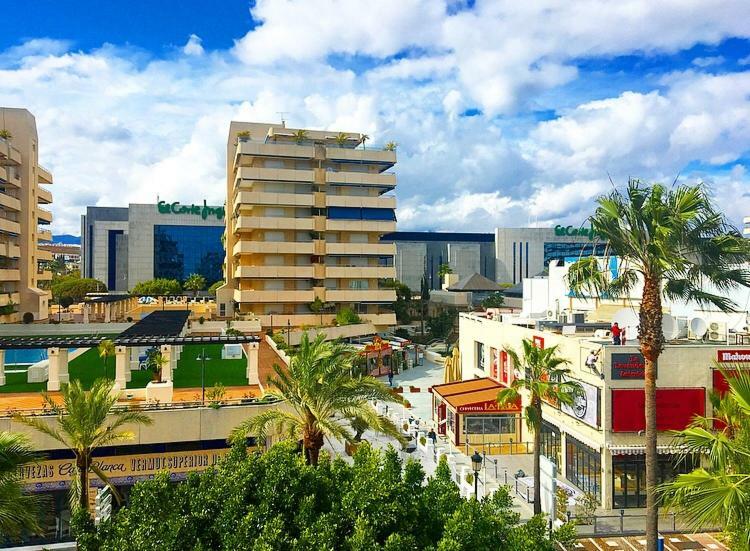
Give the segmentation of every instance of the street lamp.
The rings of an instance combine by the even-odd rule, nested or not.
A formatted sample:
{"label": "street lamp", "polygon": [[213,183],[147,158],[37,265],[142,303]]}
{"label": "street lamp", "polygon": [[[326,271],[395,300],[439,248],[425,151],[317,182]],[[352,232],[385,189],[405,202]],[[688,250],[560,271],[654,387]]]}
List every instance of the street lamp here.
{"label": "street lamp", "polygon": [[287,319],[287,346],[289,349],[290,345],[290,338],[291,324],[290,319]]}
{"label": "street lamp", "polygon": [[201,348],[201,355],[195,359],[201,360],[201,376],[202,398],[202,405],[206,404],[205,403],[205,360],[211,360],[211,358],[205,356],[205,348]]}
{"label": "street lamp", "polygon": [[475,499],[479,500],[478,499],[478,481],[479,473],[481,470],[483,461],[483,457],[475,450],[473,455],[471,456],[471,460],[472,468],[474,472],[474,481]]}

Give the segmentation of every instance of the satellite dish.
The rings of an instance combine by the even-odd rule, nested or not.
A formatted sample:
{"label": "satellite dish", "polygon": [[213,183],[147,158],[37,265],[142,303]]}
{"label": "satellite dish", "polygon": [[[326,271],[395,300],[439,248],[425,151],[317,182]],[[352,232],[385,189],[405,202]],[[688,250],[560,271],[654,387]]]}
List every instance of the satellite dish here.
{"label": "satellite dish", "polygon": [[624,308],[617,311],[612,318],[613,323],[618,323],[619,327],[626,329],[626,335],[629,340],[635,339],[638,335],[639,318],[638,314],[631,309]]}
{"label": "satellite dish", "polygon": [[691,318],[689,325],[690,331],[694,336],[698,338],[702,338],[706,333],[708,329],[708,326],[705,320],[699,317]]}
{"label": "satellite dish", "polygon": [[677,338],[679,332],[679,328],[675,318],[668,314],[664,314],[662,318],[662,331],[664,338],[668,341],[673,340]]}

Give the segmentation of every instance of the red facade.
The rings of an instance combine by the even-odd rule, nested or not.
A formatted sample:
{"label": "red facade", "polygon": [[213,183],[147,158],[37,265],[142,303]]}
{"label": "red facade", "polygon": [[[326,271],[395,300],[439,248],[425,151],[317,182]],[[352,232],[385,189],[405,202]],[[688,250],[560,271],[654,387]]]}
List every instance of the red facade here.
{"label": "red facade", "polygon": [[[681,389],[657,389],[656,393],[657,407],[657,430],[661,431],[676,430],[681,430],[687,427],[696,415],[705,416],[705,406],[706,392],[704,388],[683,388]],[[636,432],[645,430],[645,393],[643,389],[612,389],[612,432]]]}

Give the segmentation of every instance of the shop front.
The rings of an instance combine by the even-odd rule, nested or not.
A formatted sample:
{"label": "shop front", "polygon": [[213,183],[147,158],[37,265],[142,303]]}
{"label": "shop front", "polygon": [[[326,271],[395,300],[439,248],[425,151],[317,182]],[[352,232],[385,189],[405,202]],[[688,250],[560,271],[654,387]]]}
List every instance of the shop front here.
{"label": "shop front", "polygon": [[433,403],[433,420],[437,423],[439,435],[447,436],[454,445],[473,449],[478,448],[489,453],[508,453],[509,449],[514,443],[518,444],[521,438],[521,401],[501,407],[497,402],[497,393],[504,387],[495,381],[486,378],[436,385],[432,387]]}

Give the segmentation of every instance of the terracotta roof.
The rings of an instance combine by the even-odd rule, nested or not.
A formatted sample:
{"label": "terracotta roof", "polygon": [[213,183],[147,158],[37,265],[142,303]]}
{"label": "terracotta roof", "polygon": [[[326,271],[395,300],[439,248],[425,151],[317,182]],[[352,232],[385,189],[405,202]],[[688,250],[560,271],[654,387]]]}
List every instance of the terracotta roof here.
{"label": "terracotta roof", "polygon": [[[501,407],[495,404],[498,392],[503,386],[497,382],[488,378],[482,378],[433,386],[433,392],[439,396],[454,409],[460,412],[480,411],[497,413],[506,412],[519,412],[521,404],[510,404]],[[476,410],[470,407],[476,405]]]}
{"label": "terracotta roof", "polygon": [[493,380],[488,378],[480,378],[435,385],[432,387],[434,392],[444,397],[487,389],[494,389],[496,391],[502,388],[500,384]]}

